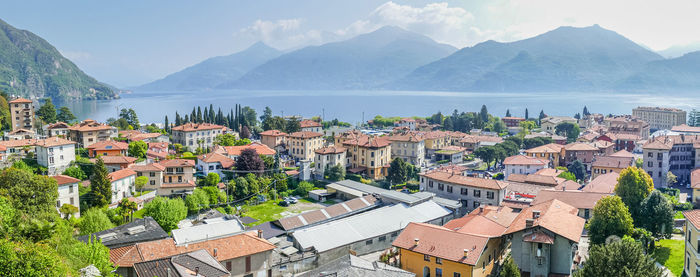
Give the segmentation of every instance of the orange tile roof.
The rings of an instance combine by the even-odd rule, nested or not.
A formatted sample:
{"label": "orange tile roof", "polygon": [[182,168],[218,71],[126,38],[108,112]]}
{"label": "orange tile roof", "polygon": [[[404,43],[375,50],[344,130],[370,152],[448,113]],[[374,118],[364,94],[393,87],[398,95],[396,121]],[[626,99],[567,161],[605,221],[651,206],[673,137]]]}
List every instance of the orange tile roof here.
{"label": "orange tile roof", "polygon": [[596,151],[599,149],[598,148],[586,143],[574,142],[576,143],[571,143],[564,146],[565,151]]}
{"label": "orange tile roof", "polygon": [[598,176],[581,189],[582,191],[587,192],[595,192],[613,194],[615,187],[617,184],[617,180],[619,177],[619,173],[614,172],[610,172],[605,174]]}
{"label": "orange tile roof", "polygon": [[[134,157],[122,156],[116,156],[102,155],[104,156],[99,156],[103,161],[104,163],[109,165],[114,164],[129,164],[133,163],[138,159]],[[96,162],[98,158],[94,158],[89,160],[92,162]]]}
{"label": "orange tile roof", "polygon": [[691,188],[696,189],[700,189],[700,168],[693,170],[691,174]]}
{"label": "orange tile roof", "polygon": [[115,265],[125,267],[131,267],[135,263],[141,262],[144,260],[140,254],[136,245],[130,245],[126,246],[112,249],[109,250],[110,257],[110,261]]}
{"label": "orange tile roof", "polygon": [[616,157],[622,157],[635,158],[635,155],[625,150],[621,150],[619,151],[614,153],[609,156]]}
{"label": "orange tile roof", "polygon": [[623,169],[634,165],[634,158],[626,157],[602,156],[598,156],[593,159],[592,166],[597,167],[618,168]]}
{"label": "orange tile roof", "polygon": [[498,237],[502,236],[506,229],[511,225],[513,221],[518,215],[513,209],[508,207],[488,206],[482,206],[461,218],[451,220],[442,227],[444,227],[461,233],[477,235],[489,237]]}
{"label": "orange tile roof", "polygon": [[58,137],[53,137],[45,139],[37,140],[35,143],[36,146],[45,147],[51,147],[65,145],[70,145],[75,144],[75,142],[65,139]]}
{"label": "orange tile roof", "polygon": [[[216,152],[224,153],[229,156],[240,156],[243,150],[248,149],[253,149],[260,155],[264,155],[271,156],[276,154],[275,150],[264,144],[258,142],[254,142],[248,145],[238,146],[218,146]],[[223,147],[223,151],[219,150]]]}
{"label": "orange tile roof", "polygon": [[553,199],[548,201],[533,205],[521,211],[521,212],[505,233],[510,234],[527,229],[526,224],[526,219],[533,219],[533,211],[539,211],[540,215],[533,223],[533,227],[541,227],[570,240],[575,242],[579,242],[586,220],[578,216],[578,209],[557,199]]}
{"label": "orange tile roof", "polygon": [[431,172],[422,173],[419,175],[429,178],[443,182],[464,186],[484,188],[487,189],[499,190],[503,189],[508,186],[507,182],[491,179],[487,179],[470,177],[452,173],[448,172],[438,171],[429,171]]}
{"label": "orange tile roof", "polygon": [[87,149],[98,150],[96,151],[105,150],[127,150],[128,148],[128,144],[124,142],[120,142],[111,140],[104,140],[106,141],[102,141],[91,144],[92,145],[87,146]]}
{"label": "orange tile roof", "polygon": [[32,139],[21,139],[19,140],[14,140],[0,141],[0,145],[1,145],[8,148],[20,147],[27,146],[34,146],[38,140]]}
{"label": "orange tile roof", "polygon": [[32,103],[32,101],[28,99],[24,98],[20,98],[22,97],[15,99],[7,103],[13,104],[18,103]]}
{"label": "orange tile roof", "polygon": [[80,179],[75,178],[65,175],[54,175],[56,176],[51,176],[51,178],[55,179],[57,183],[58,186],[69,184],[77,183],[81,181]]}
{"label": "orange tile roof", "polygon": [[235,161],[223,155],[216,153],[210,153],[206,154],[198,155],[198,159],[205,163],[217,163],[217,162],[221,164],[222,168],[231,168],[235,163]]}
{"label": "orange tile roof", "polygon": [[[414,252],[437,257],[459,263],[475,265],[482,253],[489,239],[487,237],[461,233],[439,226],[429,224],[410,222],[392,244],[393,246]],[[416,239],[418,239],[418,244],[416,245]],[[465,257],[465,250],[467,254]]]}
{"label": "orange tile roof", "polygon": [[13,135],[25,133],[26,134],[34,134],[35,132],[31,130],[25,129],[21,128],[23,129],[19,129],[9,132],[8,135]]}
{"label": "orange tile roof", "polygon": [[263,136],[271,136],[275,137],[279,136],[283,136],[287,135],[286,133],[278,130],[266,130],[268,131],[261,132],[260,135]]}
{"label": "orange tile roof", "polygon": [[168,147],[169,143],[165,142],[150,142],[148,143],[148,147],[149,149],[153,148],[168,149]]}
{"label": "orange tile roof", "polygon": [[343,141],[343,145],[352,145],[361,147],[372,148],[379,148],[386,147],[390,145],[390,141],[387,137],[371,136],[365,135],[361,135],[354,139],[350,139]]}
{"label": "orange tile roof", "polygon": [[164,183],[160,186],[163,188],[192,188],[196,187],[196,185],[193,180],[191,180],[185,183]]}
{"label": "orange tile roof", "polygon": [[226,127],[219,125],[208,123],[193,123],[189,122],[191,123],[186,123],[182,125],[174,127],[172,127],[172,130],[177,131],[189,132],[203,130],[225,129]]}
{"label": "orange tile roof", "polygon": [[523,155],[514,155],[516,156],[511,156],[506,158],[503,163],[505,165],[534,165],[538,166],[539,165],[543,166],[549,164],[549,161],[544,159],[540,159],[540,158]]}
{"label": "orange tile roof", "polygon": [[115,127],[107,125],[108,124],[98,123],[96,121],[89,119],[84,120],[84,121],[69,127],[70,130],[81,132],[93,131],[108,130],[116,129]]}
{"label": "orange tile roof", "polygon": [[119,170],[111,173],[110,172],[108,176],[110,177],[111,181],[114,181],[126,178],[130,176],[136,175],[136,172],[130,169],[123,169]]}
{"label": "orange tile roof", "polygon": [[149,163],[151,164],[141,165],[132,165],[132,166],[128,168],[137,172],[145,172],[160,171],[164,171],[165,167],[157,163]]}
{"label": "orange tile roof", "polygon": [[171,160],[165,160],[160,162],[159,164],[167,168],[170,167],[194,167],[196,163],[192,160],[184,159],[173,159]]}
{"label": "orange tile roof", "polygon": [[337,154],[346,152],[347,150],[346,148],[338,146],[330,146],[326,147],[320,148],[314,151],[317,154]]}
{"label": "orange tile roof", "polygon": [[552,143],[544,145],[525,150],[526,153],[560,153],[562,148],[564,147],[563,145]]}
{"label": "orange tile roof", "polygon": [[563,191],[559,190],[543,190],[538,193],[536,197],[533,201],[531,205],[536,205],[554,199],[556,199],[568,204],[576,208],[583,209],[592,209],[599,200],[604,197],[609,196],[609,193],[587,192],[572,190]]}
{"label": "orange tile roof", "polygon": [[69,128],[70,125],[64,122],[60,122],[61,121],[48,125],[47,129],[60,129]]}
{"label": "orange tile roof", "polygon": [[317,127],[321,127],[323,126],[319,123],[315,121],[309,120],[304,120],[300,121],[300,127],[302,128]]}
{"label": "orange tile roof", "polygon": [[687,222],[690,222],[695,228],[700,229],[700,209],[692,209],[694,210],[690,210],[684,211],[682,212]]}
{"label": "orange tile roof", "polygon": [[695,127],[689,126],[686,124],[680,124],[682,125],[674,126],[670,129],[672,130],[670,131],[679,132],[700,133],[700,127]]}
{"label": "orange tile roof", "polygon": [[543,168],[534,173],[536,175],[549,176],[556,177],[560,175],[560,174],[564,172],[563,170],[558,170],[555,168]]}
{"label": "orange tile roof", "polygon": [[463,137],[460,141],[460,142],[464,143],[468,143],[489,142],[494,142],[499,143],[504,141],[503,138],[496,136],[492,136],[472,135],[468,135]]}
{"label": "orange tile roof", "polygon": [[414,132],[408,132],[404,134],[398,134],[387,137],[390,141],[405,142],[419,142],[424,140],[424,138],[418,134]]}
{"label": "orange tile roof", "polygon": [[294,132],[290,134],[288,134],[288,137],[297,138],[301,138],[303,139],[308,138],[312,138],[324,136],[320,133],[313,132],[307,131],[300,131],[298,132]]}

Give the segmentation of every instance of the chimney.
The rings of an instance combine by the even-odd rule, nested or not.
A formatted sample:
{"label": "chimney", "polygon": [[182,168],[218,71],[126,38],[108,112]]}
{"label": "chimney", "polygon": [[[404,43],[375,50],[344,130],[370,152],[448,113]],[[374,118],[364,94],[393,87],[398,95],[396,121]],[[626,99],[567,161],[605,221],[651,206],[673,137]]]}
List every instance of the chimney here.
{"label": "chimney", "polygon": [[566,187],[564,185],[562,188],[562,191],[566,191]]}
{"label": "chimney", "polygon": [[419,244],[419,238],[415,238],[414,241],[414,245],[416,248]]}
{"label": "chimney", "polygon": [[533,226],[534,224],[534,219],[526,219],[526,228],[529,228]]}
{"label": "chimney", "polygon": [[216,249],[215,247],[213,250],[213,256],[216,257],[217,257],[218,251],[217,247]]}
{"label": "chimney", "polygon": [[258,230],[257,234],[258,232],[258,238],[263,238],[263,230]]}
{"label": "chimney", "polygon": [[538,219],[540,216],[540,211],[536,210],[532,212],[532,218],[534,219]]}
{"label": "chimney", "polygon": [[468,249],[464,249],[463,252],[464,253],[463,256],[465,259],[468,257],[469,251]]}
{"label": "chimney", "polygon": [[195,273],[195,277],[196,276],[200,275],[198,274],[199,272],[199,267],[195,267],[195,271],[194,269]]}
{"label": "chimney", "polygon": [[484,208],[485,207],[481,206],[479,208],[479,214],[482,214],[484,212]]}
{"label": "chimney", "polygon": [[167,277],[172,277],[171,274],[171,269],[169,268],[167,268]]}

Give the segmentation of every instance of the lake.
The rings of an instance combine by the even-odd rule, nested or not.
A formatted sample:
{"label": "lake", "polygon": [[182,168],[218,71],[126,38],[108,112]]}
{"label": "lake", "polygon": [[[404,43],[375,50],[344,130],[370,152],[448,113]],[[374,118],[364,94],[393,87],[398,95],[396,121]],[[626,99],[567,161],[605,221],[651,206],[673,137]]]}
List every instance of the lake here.
{"label": "lake", "polygon": [[528,107],[530,117],[536,117],[541,109],[550,115],[572,116],[583,109],[585,104],[591,113],[616,114],[630,114],[633,108],[639,106],[655,106],[674,107],[687,110],[700,107],[700,97],[693,95],[666,96],[657,94],[578,93],[485,93],[463,92],[389,91],[270,91],[212,90],[210,91],[158,92],[138,91],[128,94],[123,94],[121,99],[112,100],[82,101],[55,104],[68,106],[80,120],[88,118],[103,121],[111,117],[118,117],[119,110],[123,108],[133,108],[137,113],[142,123],[163,122],[166,113],[172,123],[176,109],[182,115],[191,113],[193,107],[213,104],[216,110],[219,106],[225,114],[237,104],[254,108],[260,116],[264,107],[269,106],[275,115],[299,115],[308,117],[325,114],[325,118],[330,120],[334,118],[355,124],[372,118],[377,115],[388,116],[429,116],[440,110],[443,114],[451,114],[454,109],[461,111],[479,111],[482,104],[486,105],[490,113],[503,117],[507,109],[515,116],[524,117],[524,110]]}

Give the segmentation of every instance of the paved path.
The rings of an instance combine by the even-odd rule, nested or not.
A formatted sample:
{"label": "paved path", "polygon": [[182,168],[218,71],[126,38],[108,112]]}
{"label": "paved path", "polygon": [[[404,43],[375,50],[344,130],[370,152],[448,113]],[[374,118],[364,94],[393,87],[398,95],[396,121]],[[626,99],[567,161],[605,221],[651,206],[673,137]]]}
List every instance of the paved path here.
{"label": "paved path", "polygon": [[659,263],[657,262],[655,263],[657,267],[663,269],[665,276],[669,277],[673,277],[675,276],[672,272],[662,265]]}

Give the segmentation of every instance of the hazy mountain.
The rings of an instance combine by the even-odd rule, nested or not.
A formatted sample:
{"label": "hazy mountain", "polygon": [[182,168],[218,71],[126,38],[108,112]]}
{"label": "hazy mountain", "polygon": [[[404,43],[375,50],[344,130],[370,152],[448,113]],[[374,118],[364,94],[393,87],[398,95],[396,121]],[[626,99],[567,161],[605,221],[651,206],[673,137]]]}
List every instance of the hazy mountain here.
{"label": "hazy mountain", "polygon": [[686,54],[677,58],[650,62],[646,65],[638,72],[619,82],[615,87],[621,90],[644,91],[680,91],[697,92],[700,88],[700,51]]}
{"label": "hazy mountain", "polygon": [[384,27],[370,33],[361,35],[348,40],[307,47],[291,52],[269,61],[247,73],[238,80],[221,85],[220,88],[265,89],[360,89],[373,88],[377,86],[404,76],[420,66],[452,54],[457,49],[448,45],[438,43],[425,36],[410,32],[397,27]]}
{"label": "hazy mountain", "polygon": [[252,69],[266,62],[271,59],[278,57],[282,52],[267,45],[261,42],[259,42],[244,50],[227,56],[213,57],[175,73],[169,75],[164,78],[141,86],[136,89],[141,90],[189,90],[208,89],[213,88],[223,83],[236,80]]}
{"label": "hazy mountain", "polygon": [[69,60],[62,56],[57,49],[40,37],[28,31],[17,29],[0,19],[0,90],[25,97],[51,97],[57,99],[110,99],[118,96],[114,89],[102,83],[87,75]]}
{"label": "hazy mountain", "polygon": [[651,61],[662,60],[661,56],[644,48],[616,33],[595,25],[586,28],[562,27],[535,37],[515,42],[505,43],[490,41],[478,44],[472,47],[464,48],[449,56],[421,67],[405,77],[386,86],[393,89],[469,91],[576,91],[607,90]]}
{"label": "hazy mountain", "polygon": [[682,45],[678,45],[670,47],[664,50],[659,51],[657,52],[666,58],[676,58],[684,55],[691,52],[700,51],[700,42],[690,43],[692,44]]}

